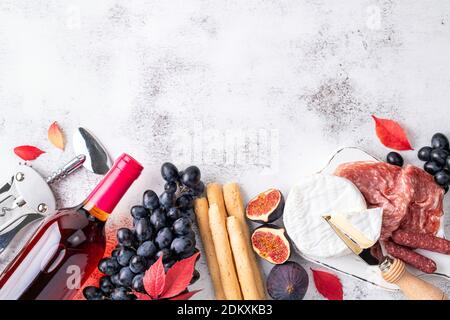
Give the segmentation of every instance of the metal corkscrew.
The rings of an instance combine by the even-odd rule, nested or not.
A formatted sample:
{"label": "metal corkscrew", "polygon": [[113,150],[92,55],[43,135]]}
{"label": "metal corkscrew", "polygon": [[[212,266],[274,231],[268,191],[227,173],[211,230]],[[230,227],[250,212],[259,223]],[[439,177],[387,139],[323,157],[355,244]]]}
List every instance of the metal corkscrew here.
{"label": "metal corkscrew", "polygon": [[70,175],[76,171],[81,168],[86,160],[86,156],[84,155],[79,155],[73,159],[63,167],[56,171],[50,176],[46,179],[47,184],[51,184],[55,182],[63,179]]}

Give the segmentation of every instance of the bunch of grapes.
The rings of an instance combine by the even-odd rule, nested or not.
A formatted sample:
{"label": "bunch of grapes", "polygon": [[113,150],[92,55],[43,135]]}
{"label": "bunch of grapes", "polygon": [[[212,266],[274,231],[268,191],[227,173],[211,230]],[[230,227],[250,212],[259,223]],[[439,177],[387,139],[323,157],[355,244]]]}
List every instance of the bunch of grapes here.
{"label": "bunch of grapes", "polygon": [[[145,292],[143,281],[145,272],[162,256],[166,271],[178,261],[188,258],[197,252],[195,236],[192,226],[194,222],[194,199],[204,193],[205,186],[201,180],[201,171],[195,166],[191,166],[181,172],[171,163],[163,163],[161,170],[161,175],[166,182],[164,187],[165,191],[159,196],[153,191],[149,190],[144,193],[142,205],[135,206],[130,210],[133,218],[133,229],[122,228],[117,231],[118,246],[112,251],[111,257],[102,258],[97,268],[105,275],[99,280],[99,287],[86,287],[83,292],[86,299],[91,300],[101,300],[105,299],[120,300],[132,300],[137,298],[132,292]],[[197,270],[194,275],[193,283],[200,277]]]}

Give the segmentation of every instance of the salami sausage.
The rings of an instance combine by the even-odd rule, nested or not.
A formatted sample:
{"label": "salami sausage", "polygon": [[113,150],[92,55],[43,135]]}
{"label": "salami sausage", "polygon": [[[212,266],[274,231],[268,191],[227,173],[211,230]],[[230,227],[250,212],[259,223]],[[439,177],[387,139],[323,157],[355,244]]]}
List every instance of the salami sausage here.
{"label": "salami sausage", "polygon": [[445,239],[434,236],[429,234],[425,234],[409,231],[398,230],[392,234],[392,240],[397,244],[416,249],[423,249],[435,252],[446,254],[450,254],[450,241]]}
{"label": "salami sausage", "polygon": [[401,246],[391,241],[385,241],[383,243],[387,252],[392,256],[399,259],[412,266],[426,273],[430,274],[435,272],[437,268],[436,263],[432,260],[406,247]]}

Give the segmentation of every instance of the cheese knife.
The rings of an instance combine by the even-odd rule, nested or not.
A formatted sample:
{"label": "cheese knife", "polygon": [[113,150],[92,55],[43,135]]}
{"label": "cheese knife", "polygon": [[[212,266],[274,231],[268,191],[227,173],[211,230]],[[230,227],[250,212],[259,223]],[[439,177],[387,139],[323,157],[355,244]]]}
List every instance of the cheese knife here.
{"label": "cheese knife", "polygon": [[383,257],[381,262],[371,254],[371,248],[379,242],[372,242],[361,240],[360,235],[352,236],[352,233],[342,229],[333,222],[332,216],[324,216],[325,221],[329,224],[339,238],[346,244],[349,249],[369,266],[378,266],[384,279],[390,283],[396,284],[408,299],[413,300],[448,300],[448,296],[443,291],[431,284],[415,276],[406,270],[405,263],[399,259],[393,258],[387,255],[381,242],[380,245],[383,252]]}

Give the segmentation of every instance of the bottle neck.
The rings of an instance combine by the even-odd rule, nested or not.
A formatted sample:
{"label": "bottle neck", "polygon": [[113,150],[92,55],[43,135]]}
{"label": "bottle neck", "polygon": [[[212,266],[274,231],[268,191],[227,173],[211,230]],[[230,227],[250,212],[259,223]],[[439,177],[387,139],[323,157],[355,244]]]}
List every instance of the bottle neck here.
{"label": "bottle neck", "polygon": [[106,221],[124,195],[128,190],[132,184],[139,176],[143,169],[141,165],[129,155],[123,154],[114,164],[112,168],[95,188],[83,204],[82,207],[94,217],[101,221]]}

